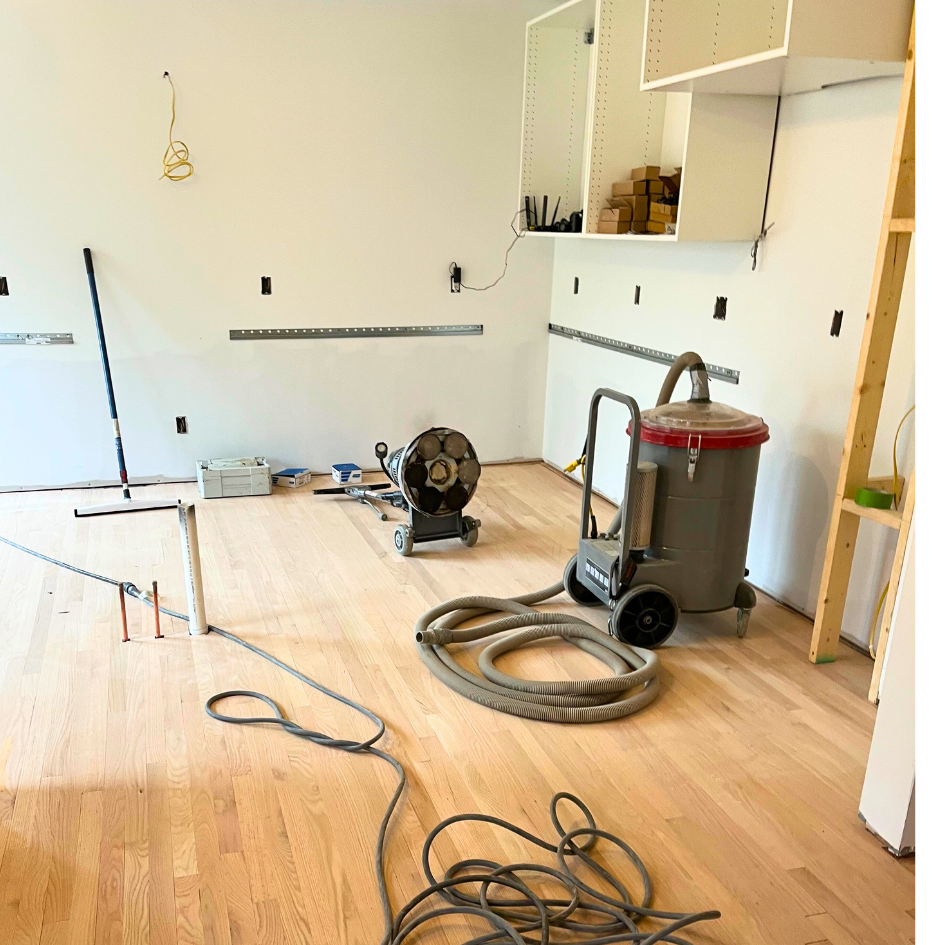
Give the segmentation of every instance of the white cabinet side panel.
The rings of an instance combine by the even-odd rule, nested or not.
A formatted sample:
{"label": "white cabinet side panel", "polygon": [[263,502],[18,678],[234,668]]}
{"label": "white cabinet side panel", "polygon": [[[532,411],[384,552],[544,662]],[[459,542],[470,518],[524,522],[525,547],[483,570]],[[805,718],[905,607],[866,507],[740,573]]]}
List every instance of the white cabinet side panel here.
{"label": "white cabinet side panel", "polygon": [[560,195],[561,201],[560,213],[569,213],[582,207],[582,168],[590,47],[585,43],[583,29],[550,28],[543,21],[528,28],[522,159],[522,195],[548,196],[552,207]]}
{"label": "white cabinet side panel", "polygon": [[837,59],[855,59],[880,62],[904,62],[908,45],[913,5],[912,0],[831,0],[827,3],[822,0],[794,0],[789,34],[788,53],[791,57],[817,57]]}
{"label": "white cabinet side panel", "polygon": [[748,56],[781,48],[785,43],[789,0],[723,0],[716,4],[716,20],[713,41],[713,55],[711,61],[713,65]]}
{"label": "white cabinet side panel", "polygon": [[686,152],[684,164],[677,235],[680,240],[753,240],[760,230],[771,155],[777,99],[772,96],[740,96],[693,94]]}
{"label": "white cabinet side panel", "polygon": [[693,3],[686,0],[649,0],[646,21],[647,32],[643,68],[643,82],[651,81],[688,71],[711,63],[712,57],[715,16],[715,4],[700,2]]}
{"label": "white cabinet side panel", "polygon": [[683,165],[685,156],[691,101],[691,95],[684,93],[666,93],[662,142],[660,154],[660,165],[666,171]]}
{"label": "white cabinet side panel", "polygon": [[595,87],[593,133],[590,149],[590,169],[585,224],[586,232],[595,233],[600,209],[606,206],[613,182],[628,179],[632,168],[645,164],[658,164],[661,158],[665,97],[662,93],[639,92],[639,58],[643,43],[645,0],[601,0],[597,44],[597,70]]}
{"label": "white cabinet side panel", "polygon": [[788,0],[721,0],[711,3],[704,0],[649,0],[643,81],[648,82],[705,68],[735,59],[780,48],[784,45],[788,10]]}

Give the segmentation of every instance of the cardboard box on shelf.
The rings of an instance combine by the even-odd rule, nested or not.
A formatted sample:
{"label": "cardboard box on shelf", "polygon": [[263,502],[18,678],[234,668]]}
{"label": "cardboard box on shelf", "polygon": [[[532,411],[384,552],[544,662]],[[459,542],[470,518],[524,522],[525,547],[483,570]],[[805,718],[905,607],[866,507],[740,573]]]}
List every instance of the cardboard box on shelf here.
{"label": "cardboard box on shelf", "polygon": [[660,167],[647,165],[635,168],[631,171],[631,181],[654,180],[658,180],[660,175]]}
{"label": "cardboard box on shelf", "polygon": [[650,203],[649,219],[656,220],[663,222],[675,222],[678,215],[678,205],[673,205],[654,202]]}
{"label": "cardboard box on shelf", "polygon": [[631,207],[627,207],[605,208],[600,211],[600,221],[630,221],[633,217],[633,211]]}
{"label": "cardboard box on shelf", "polygon": [[634,219],[646,219],[648,214],[649,202],[649,198],[644,195],[628,198],[630,206],[632,207]]}
{"label": "cardboard box on shelf", "polygon": [[630,232],[635,233],[647,233],[647,221],[644,219],[630,221]]}
{"label": "cardboard box on shelf", "polygon": [[607,203],[611,208],[630,207],[629,198],[625,197],[612,197],[610,198],[606,198]]}
{"label": "cardboard box on shelf", "polygon": [[665,234],[667,224],[659,221],[649,220],[646,225],[646,230],[648,233],[661,234]]}
{"label": "cardboard box on shelf", "polygon": [[627,220],[605,220],[601,219],[598,224],[598,233],[611,234],[621,234],[629,232],[631,226],[631,222]]}
{"label": "cardboard box on shelf", "polygon": [[646,180],[647,188],[647,193],[652,196],[661,196],[664,192],[664,188],[661,182],[662,181]]}
{"label": "cardboard box on shelf", "polygon": [[636,181],[631,180],[627,181],[619,181],[612,184],[612,197],[627,197],[645,194],[647,189],[647,180],[642,180]]}
{"label": "cardboard box on shelf", "polygon": [[679,183],[674,176],[660,175],[660,181],[663,186],[663,193],[672,196],[678,195],[679,191]]}

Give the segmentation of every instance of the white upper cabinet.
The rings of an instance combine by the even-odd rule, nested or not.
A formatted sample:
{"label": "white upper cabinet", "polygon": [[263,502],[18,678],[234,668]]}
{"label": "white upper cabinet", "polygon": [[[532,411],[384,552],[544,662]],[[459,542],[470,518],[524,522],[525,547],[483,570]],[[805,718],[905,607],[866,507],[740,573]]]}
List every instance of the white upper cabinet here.
{"label": "white upper cabinet", "polygon": [[[543,197],[548,196],[547,225],[559,200],[558,218],[583,210],[583,234],[549,234],[569,238],[671,241],[707,241],[754,240],[760,232],[771,156],[777,100],[776,95],[714,95],[641,91],[640,80],[646,25],[647,0],[573,0],[527,24],[520,195],[520,209],[526,196],[538,198],[540,219]],[[675,234],[597,234],[600,210],[606,207],[614,183],[627,180],[633,167],[658,164],[666,175],[683,167]]]}
{"label": "white upper cabinet", "polygon": [[908,45],[913,5],[910,0],[697,0],[648,0],[641,88],[648,90],[760,95],[792,94],[865,78],[901,75]]}
{"label": "white upper cabinet", "polygon": [[549,196],[552,206],[548,208],[548,224],[556,201],[560,198],[558,217],[567,217],[583,208],[586,188],[585,144],[596,0],[574,0],[529,23],[527,27],[525,91],[524,96],[521,188],[520,207],[524,207],[524,196]]}

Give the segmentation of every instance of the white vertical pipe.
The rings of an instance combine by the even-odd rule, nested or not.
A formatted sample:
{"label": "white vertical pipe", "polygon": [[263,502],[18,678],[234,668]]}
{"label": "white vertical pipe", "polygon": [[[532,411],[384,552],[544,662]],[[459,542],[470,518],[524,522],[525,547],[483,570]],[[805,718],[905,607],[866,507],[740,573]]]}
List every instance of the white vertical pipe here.
{"label": "white vertical pipe", "polygon": [[195,508],[194,503],[182,503],[179,507],[179,522],[186,594],[189,614],[189,634],[194,635],[208,633],[197,532]]}

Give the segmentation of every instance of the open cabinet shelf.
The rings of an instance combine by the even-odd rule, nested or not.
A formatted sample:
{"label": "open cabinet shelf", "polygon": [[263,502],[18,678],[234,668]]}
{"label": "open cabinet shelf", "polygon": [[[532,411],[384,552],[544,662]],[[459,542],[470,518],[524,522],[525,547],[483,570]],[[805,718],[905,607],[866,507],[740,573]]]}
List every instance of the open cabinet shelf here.
{"label": "open cabinet shelf", "polygon": [[[646,23],[646,0],[572,0],[527,24],[525,82],[519,207],[523,209],[525,196],[548,197],[548,218],[560,196],[559,218],[583,210],[583,234],[531,231],[529,235],[668,242],[754,240],[761,227],[771,154],[777,96],[728,96],[640,91],[640,73]],[[669,175],[675,167],[683,167],[676,234],[598,234],[596,228],[600,210],[606,207],[613,183],[628,179],[633,167],[658,164]]]}
{"label": "open cabinet shelf", "polygon": [[641,85],[644,90],[765,95],[792,94],[868,78],[902,75],[909,36],[913,0],[713,0],[647,0],[646,40]]}

